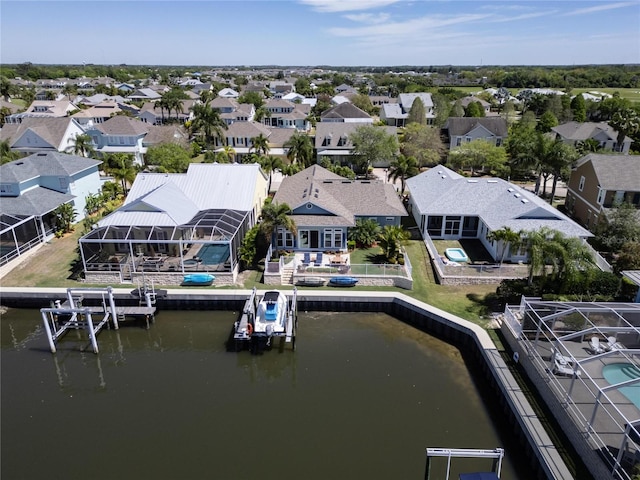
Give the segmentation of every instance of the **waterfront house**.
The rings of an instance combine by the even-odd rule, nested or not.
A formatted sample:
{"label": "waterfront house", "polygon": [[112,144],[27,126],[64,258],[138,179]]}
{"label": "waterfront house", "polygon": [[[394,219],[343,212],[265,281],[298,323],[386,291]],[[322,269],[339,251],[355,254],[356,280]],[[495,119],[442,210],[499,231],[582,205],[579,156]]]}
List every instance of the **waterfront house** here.
{"label": "waterfront house", "polygon": [[573,168],[567,186],[566,207],[572,216],[589,229],[593,231],[600,221],[606,218],[612,207],[625,201],[640,209],[640,156],[615,154],[601,154],[591,153],[578,160]]}
{"label": "waterfront house", "polygon": [[347,251],[347,231],[355,226],[357,219],[372,219],[382,226],[389,225],[400,225],[401,218],[408,215],[393,186],[380,180],[351,180],[333,173],[319,165],[314,165],[294,175],[284,178],[273,200],[274,203],[285,203],[292,208],[291,216],[297,227],[297,236],[281,227],[276,233],[275,246],[279,249],[309,251]]}
{"label": "waterfront house", "polygon": [[[467,178],[443,166],[438,166],[406,180],[409,196],[408,210],[413,215],[422,235],[435,239],[446,239],[450,240],[471,239],[478,239],[493,258],[498,261],[498,243],[487,238],[491,232],[507,227],[516,232],[537,230],[544,227],[559,231],[568,237],[576,237],[584,239],[593,236],[590,232],[532,193],[500,178]],[[505,252],[504,260],[514,262],[527,260],[525,248]]]}
{"label": "waterfront house", "polygon": [[138,174],[123,206],[98,222],[96,228],[80,239],[80,247],[86,279],[99,283],[129,281],[152,276],[156,284],[180,284],[183,273],[195,270],[202,272],[216,272],[216,283],[235,281],[238,271],[239,249],[246,233],[256,222],[267,194],[267,177],[257,164],[195,164],[191,163],[186,173],[177,174],[151,173]]}
{"label": "waterfront house", "polygon": [[57,152],[41,152],[4,164],[0,166],[0,211],[2,218],[2,241],[1,264],[22,254],[34,246],[51,238],[56,228],[54,211],[60,206],[68,203],[73,205],[76,215],[75,222],[85,217],[85,199],[90,194],[100,193],[102,183],[99,173],[101,161]]}

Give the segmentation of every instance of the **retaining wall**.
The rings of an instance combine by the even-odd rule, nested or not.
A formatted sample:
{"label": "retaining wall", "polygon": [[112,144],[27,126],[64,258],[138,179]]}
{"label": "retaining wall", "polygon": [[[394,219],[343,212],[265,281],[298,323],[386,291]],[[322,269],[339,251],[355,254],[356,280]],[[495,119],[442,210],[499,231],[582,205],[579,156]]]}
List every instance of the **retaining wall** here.
{"label": "retaining wall", "polygon": [[[505,416],[513,427],[530,462],[531,469],[541,478],[560,480],[568,480],[573,478],[498,351],[486,331],[479,326],[407,296],[393,292],[332,291],[298,291],[298,309],[309,311],[331,311],[384,312],[402,321],[457,345],[473,356],[475,363],[492,389]],[[158,309],[188,309],[241,310],[250,292],[245,290],[214,291],[201,289],[188,290],[168,290],[166,296],[158,299]],[[3,305],[27,308],[43,308],[53,300],[66,298],[66,289],[5,288],[1,290]],[[139,300],[127,291],[114,289],[114,295],[118,304],[137,304]],[[102,296],[88,293],[82,302],[100,301]]]}

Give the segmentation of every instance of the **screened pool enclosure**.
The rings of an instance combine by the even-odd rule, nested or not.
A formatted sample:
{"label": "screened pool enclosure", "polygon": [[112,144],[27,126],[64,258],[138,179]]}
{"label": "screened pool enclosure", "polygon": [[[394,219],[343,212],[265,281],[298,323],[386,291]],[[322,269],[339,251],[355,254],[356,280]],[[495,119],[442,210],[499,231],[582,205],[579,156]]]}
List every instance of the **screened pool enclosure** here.
{"label": "screened pool enclosure", "polygon": [[111,274],[118,275],[123,282],[134,280],[136,276],[153,274],[162,283],[160,275],[165,274],[168,280],[170,275],[190,273],[195,271],[202,272],[229,274],[236,272],[238,251],[246,232],[251,226],[251,212],[232,210],[209,210],[201,212],[186,224],[175,226],[152,225],[146,226],[126,225],[110,225],[100,226],[79,240],[80,251],[86,278]]}

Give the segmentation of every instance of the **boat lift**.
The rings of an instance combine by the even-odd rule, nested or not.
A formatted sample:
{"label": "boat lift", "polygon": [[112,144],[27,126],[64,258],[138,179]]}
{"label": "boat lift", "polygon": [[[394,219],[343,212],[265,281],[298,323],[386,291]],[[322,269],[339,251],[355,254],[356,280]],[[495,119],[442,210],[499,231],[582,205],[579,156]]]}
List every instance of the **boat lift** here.
{"label": "boat lift", "polygon": [[[233,328],[233,337],[236,351],[241,350],[243,346],[251,342],[252,338],[250,331],[256,316],[259,300],[255,286],[245,304],[240,319],[235,322]],[[294,287],[292,294],[287,296],[289,304],[286,329],[284,333],[274,333],[273,336],[281,337],[280,348],[282,350],[286,343],[291,343],[292,349],[295,352],[298,316],[297,303],[297,289]]]}
{"label": "boat lift", "polygon": [[[147,305],[136,307],[117,307],[113,295],[113,290],[111,286],[104,288],[67,288],[67,300],[63,303],[59,300],[55,300],[53,307],[40,309],[51,352],[56,354],[56,342],[71,330],[86,330],[94,353],[98,354],[97,334],[106,326],[118,330],[119,322],[125,320],[126,316],[144,316],[149,327],[149,318],[153,319],[156,308],[151,304],[154,298],[151,294],[145,295]],[[102,306],[82,306],[84,293],[98,293],[102,295]],[[102,315],[101,319],[94,321],[94,316],[98,317]]]}
{"label": "boat lift", "polygon": [[426,451],[427,456],[425,474],[425,480],[430,480],[430,475],[431,459],[434,457],[447,457],[447,467],[445,480],[449,480],[450,474],[451,462],[452,458],[486,458],[493,459],[493,463],[491,473],[495,473],[495,478],[499,480],[504,454],[504,448],[497,448],[493,450],[473,449],[459,449],[437,448],[427,448]]}

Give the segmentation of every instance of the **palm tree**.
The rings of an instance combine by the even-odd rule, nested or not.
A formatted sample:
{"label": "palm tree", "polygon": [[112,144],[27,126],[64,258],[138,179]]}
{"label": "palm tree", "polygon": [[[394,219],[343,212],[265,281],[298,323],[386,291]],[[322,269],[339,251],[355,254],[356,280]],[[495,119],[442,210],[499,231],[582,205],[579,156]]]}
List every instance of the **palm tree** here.
{"label": "palm tree", "polygon": [[282,160],[278,157],[271,155],[267,156],[259,156],[258,161],[263,171],[269,175],[268,186],[268,191],[272,190],[271,189],[272,179],[272,175],[274,171],[282,168]]}
{"label": "palm tree", "polygon": [[382,230],[379,237],[379,243],[384,255],[390,263],[397,263],[401,255],[401,246],[409,240],[410,235],[402,226],[386,225]]}
{"label": "palm tree", "polygon": [[225,145],[222,152],[224,156],[228,159],[229,163],[235,163],[235,160],[236,152],[234,148],[228,145]]}
{"label": "palm tree", "polygon": [[261,133],[257,136],[252,138],[251,141],[252,144],[249,150],[250,153],[252,149],[253,150],[260,155],[267,155],[270,149],[269,142],[268,138]]}
{"label": "palm tree", "polygon": [[349,230],[349,240],[352,240],[356,242],[356,246],[361,246],[367,248],[371,247],[378,239],[382,230],[380,226],[376,220],[367,218],[356,219],[355,227]]}
{"label": "palm tree", "polygon": [[404,194],[406,179],[419,174],[419,168],[417,160],[413,157],[406,157],[401,154],[390,163],[388,174],[388,179],[393,182],[400,179],[401,183],[401,188],[400,195]]}
{"label": "palm tree", "polygon": [[512,230],[508,227],[504,227],[500,229],[492,231],[487,235],[487,240],[492,241],[497,241],[500,253],[500,258],[499,263],[502,265],[507,250],[512,246],[515,248],[520,245],[521,239],[520,234]]}
{"label": "palm tree", "polygon": [[283,146],[287,149],[287,157],[291,163],[297,163],[303,166],[303,168],[310,166],[313,153],[313,147],[309,138],[306,134],[299,132],[295,132]]}
{"label": "palm tree", "polygon": [[93,146],[91,137],[86,134],[76,135],[74,141],[73,150],[73,154],[85,157],[91,157],[95,154],[95,150]]}
{"label": "palm tree", "polygon": [[297,235],[297,228],[295,222],[289,215],[292,211],[288,204],[284,203],[274,203],[270,202],[265,204],[262,210],[261,217],[260,230],[263,234],[269,240],[271,244],[274,244],[275,236],[278,228],[283,228],[292,233],[294,237]]}
{"label": "palm tree", "polygon": [[624,140],[627,135],[632,135],[640,131],[640,117],[634,109],[630,108],[626,108],[614,113],[609,123],[612,128],[618,132],[616,150],[622,153],[624,145]]}
{"label": "palm tree", "polygon": [[225,137],[224,132],[228,127],[226,123],[222,119],[218,110],[211,107],[209,98],[205,103],[197,103],[191,108],[194,114],[194,118],[191,125],[191,129],[194,134],[202,134],[206,145],[211,145],[216,138],[223,142]]}
{"label": "palm tree", "polygon": [[122,153],[111,153],[105,159],[105,171],[113,176],[121,184],[123,192],[126,196],[128,190],[127,185],[132,184],[135,179],[137,173],[133,163],[133,155]]}

